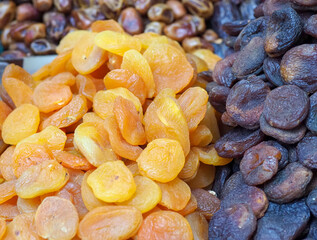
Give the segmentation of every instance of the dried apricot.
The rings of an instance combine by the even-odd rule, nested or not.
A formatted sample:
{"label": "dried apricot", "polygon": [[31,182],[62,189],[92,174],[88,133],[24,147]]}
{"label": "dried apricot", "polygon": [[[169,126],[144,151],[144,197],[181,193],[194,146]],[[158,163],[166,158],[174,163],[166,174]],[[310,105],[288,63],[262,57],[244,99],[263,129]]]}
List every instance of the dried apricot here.
{"label": "dried apricot", "polygon": [[194,131],[190,132],[190,140],[191,146],[195,146],[204,147],[208,145],[212,142],[213,137],[211,132],[209,128],[205,125],[201,124],[203,125],[198,125],[196,129]]}
{"label": "dried apricot", "polygon": [[0,239],[3,239],[3,237],[6,231],[6,222],[4,218],[0,217]]}
{"label": "dried apricot", "polygon": [[132,174],[129,169],[125,166],[123,162],[118,160],[104,163],[100,166],[88,176],[87,181],[88,184],[92,189],[96,197],[106,202],[122,202],[127,200],[131,198],[136,190],[136,186]]}
{"label": "dried apricot", "polygon": [[175,140],[167,139],[161,138],[163,139],[156,139],[149,143],[138,158],[137,161],[139,169],[141,174],[150,178],[150,179],[162,182],[167,182],[171,181],[176,178],[182,169],[185,163],[185,159],[183,151],[179,142]]}
{"label": "dried apricot", "polygon": [[194,238],[195,239],[202,239],[200,240],[208,239],[208,223],[204,216],[200,213],[198,212],[194,212],[192,213],[191,213],[185,217],[186,219],[189,223],[191,227]]}
{"label": "dried apricot", "polygon": [[120,96],[115,99],[113,107],[113,111],[121,133],[123,138],[130,144],[133,145],[142,145],[146,143],[146,138],[144,128],[141,121],[140,116],[137,111],[133,103],[130,101]]}
{"label": "dried apricot", "polygon": [[193,76],[193,68],[187,60],[185,55],[180,51],[176,48],[168,44],[151,44],[144,53],[143,55],[148,62],[152,71],[156,89],[156,94],[158,94],[162,89],[167,88],[171,88],[177,93],[186,87],[190,82]]}
{"label": "dried apricot", "polygon": [[4,122],[2,128],[2,137],[5,143],[15,145],[22,140],[37,132],[38,126],[39,126],[40,118],[39,109],[35,106],[31,104],[23,104],[12,111],[8,116]]}
{"label": "dried apricot", "polygon": [[13,166],[12,168],[13,160],[13,155],[15,148],[15,146],[10,146],[1,154],[0,159],[0,171],[3,177],[6,181],[8,181],[16,179],[16,177],[13,171]]}
{"label": "dried apricot", "polygon": [[120,203],[122,205],[126,205],[135,207],[141,211],[143,213],[147,212],[153,209],[161,200],[162,195],[160,187],[153,181],[150,179],[146,177],[142,176],[135,176],[134,179],[136,186],[136,191],[132,197],[132,198],[127,201]]}
{"label": "dried apricot", "polygon": [[91,73],[97,69],[101,66],[108,60],[108,56],[106,51],[99,47],[94,44],[95,38],[98,34],[96,33],[89,32],[89,33],[82,36],[78,42],[74,47],[72,54],[72,63],[75,69],[81,74],[87,74]]}
{"label": "dried apricot", "polygon": [[210,103],[208,101],[207,106],[207,108],[205,116],[203,120],[202,120],[200,124],[206,125],[208,127],[212,134],[213,138],[212,142],[216,142],[220,137],[220,132],[218,126],[216,114],[216,110],[212,107]]}
{"label": "dried apricot", "polygon": [[66,170],[55,160],[47,160],[42,162],[37,165],[33,165],[24,171],[17,181],[15,186],[16,190],[18,196],[22,198],[33,198],[47,193],[56,191],[63,187],[66,183],[69,177]]}
{"label": "dried apricot", "polygon": [[37,209],[41,202],[41,201],[40,197],[33,198],[29,199],[26,199],[18,197],[17,203],[17,207],[20,213],[35,213]]}
{"label": "dried apricot", "polygon": [[2,128],[2,126],[4,122],[7,117],[12,111],[12,110],[5,102],[1,101],[0,102],[0,131]]}
{"label": "dried apricot", "polygon": [[91,164],[90,164],[88,160],[78,152],[75,150],[71,151],[61,151],[56,153],[55,156],[56,160],[61,163],[64,167],[73,168],[71,169],[88,170],[92,169],[95,167]]}
{"label": "dried apricot", "polygon": [[76,78],[76,84],[78,89],[78,93],[83,95],[84,96],[89,100],[92,102],[95,94],[96,94],[96,88],[94,84],[94,83],[90,77],[81,75],[77,75]]}
{"label": "dried apricot", "polygon": [[232,161],[232,158],[224,158],[219,156],[215,148],[214,149],[214,145],[210,145],[206,147],[194,147],[192,150],[199,155],[198,156],[198,157],[201,162],[205,164],[216,166],[222,166],[226,165]]}
{"label": "dried apricot", "polygon": [[130,206],[105,206],[103,207],[99,207],[94,209],[87,214],[79,224],[79,229],[78,234],[80,238],[90,240],[101,240],[124,239],[128,239],[136,234],[141,224],[143,219],[142,214],[139,210],[134,207]]}
{"label": "dried apricot", "polygon": [[192,193],[191,196],[188,202],[184,208],[178,211],[181,215],[185,216],[189,214],[194,212],[197,208],[197,200],[196,198]]}
{"label": "dried apricot", "polygon": [[203,188],[208,186],[214,181],[215,175],[215,168],[213,165],[209,165],[201,163],[200,164],[196,176],[192,179],[186,182],[192,188]]}
{"label": "dried apricot", "polygon": [[143,222],[137,235],[137,240],[149,240],[147,239],[156,240],[168,240],[172,239],[185,240],[193,240],[193,234],[190,226],[187,220],[183,216],[178,213],[170,211],[157,211],[147,216]]}
{"label": "dried apricot", "polygon": [[185,156],[187,155],[190,149],[189,134],[187,123],[184,115],[180,107],[175,98],[175,94],[173,90],[169,89],[163,89],[160,93],[148,107],[146,112],[144,116],[144,122],[146,135],[148,142],[158,138],[167,138],[171,139],[178,140],[182,146]]}
{"label": "dried apricot", "polygon": [[0,217],[4,218],[6,221],[10,221],[11,220],[15,217],[20,214],[20,213],[16,205],[17,203],[17,197],[14,197],[9,200],[1,204],[0,205]]}
{"label": "dried apricot", "polygon": [[32,96],[33,92],[31,88],[22,81],[15,78],[5,78],[2,80],[2,84],[9,97],[11,98],[15,106],[17,107],[23,104],[31,103]]}
{"label": "dried apricot", "polygon": [[45,198],[38,208],[36,212],[35,219],[35,223],[38,234],[42,237],[46,239],[58,240],[71,239],[76,235],[77,230],[79,222],[79,219],[77,211],[74,205],[68,200],[54,196]]}
{"label": "dried apricot", "polygon": [[213,71],[217,62],[221,60],[221,57],[211,52],[210,50],[206,49],[198,49],[191,53],[194,55],[205,61],[207,63],[209,70],[211,70]]}
{"label": "dried apricot", "polygon": [[6,78],[15,78],[23,82],[31,88],[35,87],[34,86],[34,82],[31,74],[29,74],[26,70],[19,66],[14,64],[9,64],[5,69],[2,75],[2,80],[4,80]]}
{"label": "dried apricot", "polygon": [[155,84],[150,66],[144,56],[137,51],[135,50],[128,50],[128,51],[124,53],[122,62],[121,67],[123,69],[127,69],[141,77],[145,84],[145,85],[147,92],[147,98],[151,98],[154,96],[155,90]]}
{"label": "dried apricot", "polygon": [[123,56],[125,52],[131,49],[136,49],[134,50],[140,51],[141,49],[141,44],[140,40],[129,35],[125,33],[121,33],[107,30],[97,34],[95,38],[95,44],[99,47],[111,53]]}
{"label": "dried apricot", "polygon": [[182,210],[186,206],[190,199],[191,195],[191,191],[189,186],[183,181],[178,178],[173,179],[175,180],[165,183],[157,183],[159,186],[162,192],[162,198],[159,204],[171,210],[177,211]]}
{"label": "dried apricot", "polygon": [[57,54],[60,54],[67,51],[71,50],[76,46],[79,41],[80,43],[81,38],[90,35],[90,31],[78,30],[77,31],[69,32],[60,42],[57,48],[56,49]]}
{"label": "dried apricot", "polygon": [[178,176],[180,178],[185,181],[188,181],[196,176],[198,169],[200,164],[198,154],[195,152],[191,150],[185,159],[185,163],[184,166]]}
{"label": "dried apricot", "polygon": [[0,185],[0,190],[1,194],[0,199],[0,204],[1,204],[7,201],[15,196],[16,196],[15,186],[16,182],[16,180],[12,180],[10,181],[5,182],[1,184]]}
{"label": "dried apricot", "polygon": [[92,31],[95,32],[102,32],[108,30],[116,32],[124,33],[124,31],[120,24],[115,21],[116,20],[110,19],[108,20],[98,20],[92,23],[91,28]]}

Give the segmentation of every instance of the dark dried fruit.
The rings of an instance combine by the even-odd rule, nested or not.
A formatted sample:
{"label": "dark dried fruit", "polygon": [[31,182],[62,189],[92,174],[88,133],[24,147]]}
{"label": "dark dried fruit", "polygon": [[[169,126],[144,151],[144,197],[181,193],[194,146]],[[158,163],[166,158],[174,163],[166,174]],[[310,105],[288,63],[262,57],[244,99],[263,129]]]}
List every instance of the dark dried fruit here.
{"label": "dark dried fruit", "polygon": [[8,24],[14,19],[16,10],[16,5],[14,2],[10,1],[4,1],[0,3],[0,30],[4,29],[4,27]]}
{"label": "dark dried fruit", "polygon": [[297,147],[297,151],[299,162],[303,164],[305,166],[311,169],[317,169],[317,136],[308,136],[310,135],[306,136],[298,143]]}
{"label": "dark dried fruit", "polygon": [[270,140],[271,141],[266,141],[265,143],[270,146],[274,147],[279,150],[281,154],[281,158],[278,162],[278,170],[279,170],[285,167],[289,162],[289,152],[286,148],[276,141]]}
{"label": "dark dried fruit", "polygon": [[48,11],[52,6],[53,4],[53,0],[32,0],[33,2],[34,7],[39,11],[42,12]]}
{"label": "dark dried fruit", "polygon": [[165,26],[165,24],[160,22],[153,21],[153,22],[148,23],[145,27],[144,33],[145,32],[153,32],[161,35],[162,33],[163,35],[163,30]]}
{"label": "dark dried fruit", "polygon": [[304,32],[309,35],[314,36],[312,37],[317,38],[317,13],[316,15],[312,15],[307,21],[304,26]]}
{"label": "dark dried fruit", "polygon": [[214,179],[212,190],[213,191],[216,193],[219,198],[221,198],[221,193],[224,187],[225,183],[229,177],[231,173],[231,168],[227,165],[223,166],[220,166],[216,168],[215,181]]}
{"label": "dark dried fruit", "polygon": [[212,43],[210,42],[214,42],[219,38],[217,33],[213,30],[211,29],[207,29],[203,35],[203,37],[206,41]]}
{"label": "dark dried fruit", "polygon": [[314,190],[310,192],[308,196],[307,195],[306,203],[310,210],[312,214],[316,217],[317,217],[317,189],[314,189]]}
{"label": "dark dried fruit", "polygon": [[317,219],[315,218],[314,218],[311,223],[310,225],[309,232],[307,236],[306,240],[312,240],[317,239]]}
{"label": "dark dried fruit", "polygon": [[215,196],[207,191],[203,189],[197,188],[199,189],[194,189],[193,188],[192,193],[195,197],[197,201],[197,207],[196,211],[200,212],[201,213],[205,216],[207,220],[211,219],[211,218],[220,208],[220,200]]}
{"label": "dark dried fruit", "polygon": [[238,53],[237,57],[232,66],[232,71],[236,78],[241,79],[242,79],[252,74],[256,74],[261,72],[262,68],[263,62],[267,56],[264,49],[264,40],[260,37],[253,37],[249,43]]}
{"label": "dark dried fruit", "polygon": [[265,40],[265,50],[270,57],[278,57],[284,54],[299,38],[301,34],[303,26],[302,25],[300,16],[296,12],[296,11],[289,7],[290,8],[286,8],[279,10],[275,11],[270,17],[266,31]]}
{"label": "dark dried fruit", "polygon": [[219,155],[220,156],[228,158],[233,158],[242,157],[245,151],[251,147],[254,146],[262,141],[263,141],[264,135],[260,130],[250,130],[239,127],[236,127],[224,135],[216,142],[215,147]]}
{"label": "dark dried fruit", "polygon": [[227,112],[232,119],[239,125],[245,128],[250,129],[255,129],[259,127],[259,119],[262,113],[264,105],[265,100],[267,95],[270,91],[269,87],[261,80],[256,77],[254,77],[247,80],[242,80],[235,84],[231,89],[228,96],[226,103],[226,108]]}
{"label": "dark dried fruit", "polygon": [[32,25],[27,29],[27,32],[24,41],[28,46],[35,40],[41,38],[45,38],[46,36],[46,28],[44,24],[42,23],[36,23]]}
{"label": "dark dried fruit", "polygon": [[59,41],[63,36],[64,29],[66,28],[66,19],[64,15],[65,14],[54,12],[47,12],[49,13],[45,13],[43,17],[43,20],[46,26],[46,30],[48,37],[54,41]]}
{"label": "dark dried fruit", "polygon": [[199,16],[203,18],[208,18],[213,14],[213,10],[214,10],[212,2],[208,0],[182,0],[183,5],[186,7],[191,14]]}
{"label": "dark dried fruit", "polygon": [[279,171],[276,175],[272,180],[265,184],[264,188],[264,192],[265,192],[269,200],[278,203],[287,203],[299,198],[303,196],[305,192],[306,187],[311,180],[313,175],[311,170],[305,167],[301,163],[295,162],[287,165],[283,170]]}
{"label": "dark dried fruit", "polygon": [[33,23],[29,21],[23,21],[25,22],[20,22],[12,23],[12,25],[10,27],[10,36],[11,36],[13,40],[18,41],[24,41],[27,31],[27,30]]}
{"label": "dark dried fruit", "polygon": [[226,112],[224,112],[221,116],[221,120],[223,124],[231,127],[235,127],[238,126],[238,125],[232,117]]}
{"label": "dark dried fruit", "polygon": [[252,209],[254,213],[257,218],[261,218],[264,214],[268,206],[268,200],[264,192],[259,188],[254,186],[250,186],[245,183],[242,176],[242,172],[238,171],[231,176],[226,182],[221,195],[222,196],[221,201],[221,207],[226,208],[230,207],[236,204],[244,204],[248,205]]}
{"label": "dark dried fruit", "polygon": [[194,22],[181,19],[169,25],[164,28],[164,34],[173,39],[174,40],[181,41],[187,37],[191,37],[195,35],[197,31]]}
{"label": "dark dried fruit", "polygon": [[99,0],[99,3],[101,11],[106,17],[107,18],[112,19],[116,19],[116,18],[119,14],[120,10],[124,8],[125,2],[124,0]]}
{"label": "dark dried fruit", "polygon": [[259,3],[261,1],[257,0],[243,0],[239,7],[241,14],[242,19],[250,20],[255,18],[254,14],[254,10]]}
{"label": "dark dried fruit", "polygon": [[142,33],[144,28],[142,19],[140,15],[135,9],[135,8],[130,7],[125,9],[121,12],[121,13],[119,17],[118,22],[124,29],[124,30],[130,34],[138,34]]}
{"label": "dark dried fruit", "polygon": [[221,86],[214,82],[211,82],[207,84],[206,89],[209,95],[209,101],[214,108],[219,112],[222,113],[226,111],[226,101],[230,91],[230,88],[223,86]]}
{"label": "dark dried fruit", "polygon": [[305,228],[310,218],[310,213],[308,208],[305,203],[305,199],[291,203],[287,204],[282,204],[270,203],[267,211],[263,218],[259,219],[256,233],[253,240],[281,239],[296,239]]}
{"label": "dark dried fruit", "polygon": [[223,29],[228,35],[233,36],[238,36],[241,31],[242,31],[244,27],[250,23],[250,20],[235,20],[237,21],[228,22],[224,23],[222,27]]}
{"label": "dark dried fruit", "polygon": [[173,12],[171,8],[166,4],[162,3],[159,3],[154,5],[148,10],[147,14],[148,18],[152,21],[158,21],[163,22],[168,24],[173,22],[174,18]]}
{"label": "dark dried fruit", "polygon": [[260,128],[263,133],[276,139],[281,142],[288,144],[293,144],[299,142],[304,136],[306,131],[306,127],[302,124],[297,127],[290,130],[285,130],[273,127],[267,122],[262,114],[260,118]]}
{"label": "dark dried fruit", "polygon": [[290,7],[290,1],[288,0],[267,0],[263,2],[263,12],[265,16],[271,16],[275,11],[286,8],[286,7]]}
{"label": "dark dried fruit", "polygon": [[56,45],[55,45],[51,43],[46,39],[38,39],[34,41],[33,41],[30,46],[32,52],[37,55],[46,55],[55,53]]}
{"label": "dark dried fruit", "polygon": [[209,223],[209,239],[219,240],[221,239],[244,240],[250,239],[253,233],[256,229],[256,219],[251,209],[246,205],[242,204],[238,204],[225,209],[220,209],[212,218]]}
{"label": "dark dried fruit", "polygon": [[277,58],[271,58],[269,57],[265,59],[263,65],[263,70],[268,81],[277,87],[284,85],[285,83],[282,77],[281,76],[280,69],[280,65],[281,59]]}
{"label": "dark dried fruit", "polygon": [[281,152],[276,148],[269,145],[263,142],[249,149],[245,152],[243,157],[240,163],[240,168],[244,181],[249,185],[259,185],[264,183],[269,180],[277,173],[278,169],[278,162],[281,157]]}
{"label": "dark dried fruit", "polygon": [[306,121],[306,125],[307,129],[309,129],[312,133],[317,134],[317,93],[314,93],[314,94],[310,96],[310,106],[308,114]]}
{"label": "dark dried fruit", "polygon": [[273,90],[268,94],[264,105],[263,114],[267,122],[273,127],[287,130],[292,129],[298,126],[306,117],[308,113],[309,105],[309,99],[306,93],[302,90],[296,86],[290,85],[284,85]]}
{"label": "dark dried fruit", "polygon": [[208,49],[212,51],[213,51],[213,49],[212,45],[205,40],[199,37],[192,37],[190,38],[185,38],[182,42],[182,46],[186,52],[191,52],[195,50],[203,48]]}
{"label": "dark dried fruit", "polygon": [[281,64],[281,75],[285,82],[291,84],[296,85],[305,91],[309,93],[314,93],[317,89],[317,44],[304,44],[293,48],[286,52],[282,59]]}
{"label": "dark dried fruit", "polygon": [[19,21],[36,21],[40,19],[40,14],[36,8],[30,3],[25,3],[18,6],[16,12],[16,19]]}
{"label": "dark dried fruit", "polygon": [[165,3],[172,9],[175,20],[176,19],[182,18],[186,14],[186,10],[184,6],[180,1],[174,0],[170,0]]}

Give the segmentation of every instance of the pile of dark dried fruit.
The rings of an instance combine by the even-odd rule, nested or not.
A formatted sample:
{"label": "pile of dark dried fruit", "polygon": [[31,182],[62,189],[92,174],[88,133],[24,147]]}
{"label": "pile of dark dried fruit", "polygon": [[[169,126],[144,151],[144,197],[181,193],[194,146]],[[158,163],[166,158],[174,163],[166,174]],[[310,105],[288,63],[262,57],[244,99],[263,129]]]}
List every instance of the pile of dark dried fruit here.
{"label": "pile of dark dried fruit", "polygon": [[317,239],[317,158],[317,46],[316,42],[317,32],[317,1],[291,0],[293,1],[266,0],[255,9],[256,18],[248,23],[239,20],[222,24],[223,33],[231,42],[235,52],[217,63],[213,72],[213,81],[207,85],[211,103],[221,114],[222,124],[229,126],[227,132],[216,142],[215,147],[220,156],[235,159],[230,166],[218,167],[213,189],[221,200],[221,208],[212,218],[209,224],[209,239]]}

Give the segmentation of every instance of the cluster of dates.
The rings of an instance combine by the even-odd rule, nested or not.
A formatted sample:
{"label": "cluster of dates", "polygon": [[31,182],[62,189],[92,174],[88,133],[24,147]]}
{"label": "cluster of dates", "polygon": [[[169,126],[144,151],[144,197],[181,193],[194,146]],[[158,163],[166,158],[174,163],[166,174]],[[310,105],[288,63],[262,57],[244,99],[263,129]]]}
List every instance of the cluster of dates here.
{"label": "cluster of dates", "polygon": [[308,1],[294,0],[288,1],[266,0],[255,8],[254,13],[257,18],[247,22],[239,20],[223,24],[222,29],[229,39],[234,52],[217,63],[212,76],[214,81],[207,85],[211,103],[221,114],[221,122],[228,127],[226,133],[215,143],[215,148],[220,156],[235,159],[232,166],[218,168],[213,189],[221,199],[221,209],[214,215],[209,224],[209,239],[227,239],[233,236],[237,239],[293,239],[301,238],[316,239],[317,207],[316,195],[317,143],[317,107],[317,76],[316,13],[317,1]]}

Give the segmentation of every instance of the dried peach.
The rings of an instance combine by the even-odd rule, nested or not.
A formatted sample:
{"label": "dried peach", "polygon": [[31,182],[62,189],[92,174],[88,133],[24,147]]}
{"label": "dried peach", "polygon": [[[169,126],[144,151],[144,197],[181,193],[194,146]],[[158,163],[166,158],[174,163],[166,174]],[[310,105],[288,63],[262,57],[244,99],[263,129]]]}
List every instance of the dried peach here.
{"label": "dried peach", "polygon": [[200,124],[208,127],[213,137],[212,143],[213,142],[217,141],[220,137],[220,134],[217,121],[216,114],[216,110],[212,107],[210,103],[208,101],[207,106],[207,108],[206,113],[204,118],[201,122]]}
{"label": "dried peach", "polygon": [[107,30],[97,34],[95,38],[95,44],[99,47],[105,50],[118,55],[123,56],[125,52],[131,49],[136,49],[134,50],[140,51],[141,49],[141,44],[140,40],[129,35],[125,33],[121,33],[108,30]]}
{"label": "dried peach", "polygon": [[205,61],[207,63],[209,70],[211,70],[213,71],[217,62],[221,60],[221,57],[213,53],[208,49],[198,49],[191,53],[194,55]]}
{"label": "dried peach", "polygon": [[170,211],[157,211],[147,216],[143,222],[137,235],[137,240],[149,240],[147,239],[156,240],[169,240],[173,239],[184,240],[193,240],[193,234],[189,224],[187,220],[183,216],[178,213]]}
{"label": "dried peach", "polygon": [[32,96],[33,92],[31,88],[22,81],[15,78],[4,78],[2,81],[3,86],[9,96],[12,100],[15,106],[17,107],[23,104],[31,103]]}
{"label": "dried peach", "polygon": [[191,227],[193,233],[194,239],[208,240],[208,223],[204,216],[200,213],[198,212],[194,212],[192,213],[191,213],[185,217],[186,219],[189,223]]}
{"label": "dried peach", "polygon": [[163,89],[160,93],[148,107],[146,112],[144,116],[144,122],[147,141],[150,142],[155,139],[160,138],[167,138],[177,140],[179,141],[184,151],[185,156],[187,155],[190,149],[189,135],[188,126],[184,115],[175,97],[174,91],[170,89]]}
{"label": "dried peach", "polygon": [[91,28],[92,31],[95,32],[102,32],[108,30],[121,33],[124,33],[124,31],[120,24],[114,20],[112,19],[108,19],[110,20],[98,20],[92,23]]}
{"label": "dried peach", "polygon": [[3,239],[4,234],[5,236],[6,228],[6,222],[4,218],[0,217],[0,239]]}
{"label": "dried peach", "polygon": [[195,146],[204,147],[208,145],[212,142],[213,137],[211,132],[209,128],[205,125],[201,124],[202,125],[198,125],[196,129],[194,131],[190,132],[190,140],[191,146]]}
{"label": "dried peach", "polygon": [[56,49],[57,54],[61,54],[62,53],[73,49],[78,42],[80,42],[81,38],[90,35],[90,31],[78,30],[77,31],[73,31],[69,33],[64,37],[63,37],[58,46]]}
{"label": "dried peach", "polygon": [[7,201],[15,196],[16,196],[15,186],[16,182],[16,180],[12,180],[10,181],[5,182],[1,184],[0,185],[0,193],[1,191],[0,200],[0,204],[1,204]]}
{"label": "dried peach", "polygon": [[141,121],[140,116],[137,111],[133,103],[130,101],[120,96],[115,99],[113,107],[113,111],[121,133],[123,138],[130,144],[133,145],[142,145],[146,143],[146,138],[144,128]]}
{"label": "dried peach", "polygon": [[76,84],[78,89],[78,93],[83,95],[89,100],[92,102],[93,100],[93,98],[96,93],[96,88],[91,78],[87,76],[79,75],[77,75],[76,78]]}
{"label": "dried peach", "polygon": [[14,78],[19,80],[23,82],[31,88],[35,87],[34,86],[34,82],[31,74],[29,74],[26,70],[19,66],[14,64],[9,64],[4,70],[3,74],[2,75],[2,80],[6,79],[7,78]]}
{"label": "dried peach", "polygon": [[118,160],[118,161],[107,162],[101,165],[88,176],[87,181],[88,184],[92,189],[96,197],[101,200],[107,202],[122,202],[127,200],[131,198],[136,190],[136,186],[132,174],[129,169],[125,166],[123,162]]}
{"label": "dried peach", "polygon": [[208,186],[214,181],[215,175],[215,168],[213,165],[209,165],[201,163],[200,164],[196,176],[192,179],[186,182],[192,188],[203,188]]}
{"label": "dried peach", "polygon": [[187,122],[188,126],[190,132],[196,129],[199,123],[201,122],[205,115],[207,108],[208,96],[207,91],[199,87],[193,87],[188,89],[183,93],[181,95],[178,99],[178,102],[183,112]]}
{"label": "dried peach", "polygon": [[110,116],[105,119],[105,125],[108,132],[111,146],[114,152],[120,156],[130,160],[136,160],[142,152],[142,148],[138,146],[132,145],[125,141],[120,132],[120,130],[117,122],[114,116]]}
{"label": "dried peach", "polygon": [[60,109],[66,105],[71,101],[72,97],[72,93],[70,87],[66,85],[62,84],[55,83],[52,81],[42,81],[35,89],[32,98],[33,103],[38,107],[41,112],[48,113]]}
{"label": "dried peach", "polygon": [[86,98],[82,95],[75,95],[69,103],[58,111],[53,114],[42,122],[40,126],[40,129],[44,129],[49,126],[51,125],[55,126],[59,128],[63,128],[71,125],[75,123],[81,119],[84,114],[88,111],[87,102]]}
{"label": "dried peach", "polygon": [[144,53],[143,55],[148,62],[152,71],[156,89],[156,94],[158,94],[162,89],[167,88],[171,88],[177,93],[186,87],[190,82],[193,76],[193,68],[187,60],[185,55],[180,51],[176,48],[168,44],[151,44]]}
{"label": "dried peach", "polygon": [[195,177],[196,175],[200,164],[198,154],[195,152],[191,150],[187,156],[186,157],[184,166],[178,176],[180,178],[185,181],[189,180]]}
{"label": "dried peach", "polygon": [[10,221],[11,220],[15,217],[20,214],[20,213],[16,205],[17,203],[17,197],[14,197],[9,200],[1,204],[0,205],[0,217],[4,218],[6,221]]}
{"label": "dried peach", "polygon": [[40,118],[39,109],[35,106],[31,104],[23,104],[12,111],[5,120],[2,127],[2,137],[5,143],[15,145],[22,140],[37,132],[39,124]]}
{"label": "dried peach", "polygon": [[61,151],[56,153],[55,156],[56,160],[62,164],[65,167],[82,170],[89,170],[94,168],[94,166],[90,164],[88,160],[77,151],[75,150],[67,152],[68,151]]}
{"label": "dried peach", "polygon": [[1,154],[0,161],[0,171],[3,177],[6,181],[8,181],[16,179],[16,177],[14,174],[12,165],[13,161],[13,155],[15,147],[16,146],[10,146]]}
{"label": "dried peach", "polygon": [[37,165],[33,165],[24,171],[17,181],[15,186],[16,190],[18,196],[24,198],[33,198],[47,193],[56,191],[63,187],[67,181],[69,177],[65,168],[62,167],[57,161],[53,160],[47,160],[42,162]]}
{"label": "dried peach", "polygon": [[89,34],[86,34],[80,38],[80,40],[75,46],[72,53],[72,63],[75,69],[81,74],[87,74],[91,73],[97,69],[104,64],[107,60],[108,59],[107,52],[98,46],[96,46],[94,42],[95,38],[98,34],[96,33],[89,32]]}
{"label": "dried peach", "polygon": [[189,186],[183,181],[178,178],[175,178],[175,179],[169,182],[165,183],[157,183],[159,186],[162,192],[162,198],[159,204],[171,210],[177,211],[182,210],[186,206],[190,199],[191,195],[191,191]]}
{"label": "dried peach", "polygon": [[91,164],[96,167],[97,167],[104,163],[108,161],[112,161],[117,160],[117,157],[110,147],[109,142],[107,136],[103,136],[98,130],[92,122],[86,122],[81,124],[76,128],[74,136],[74,142],[76,146],[89,162]]}
{"label": "dried peach", "polygon": [[90,240],[97,240],[128,239],[136,234],[141,224],[143,219],[142,214],[139,210],[134,207],[130,206],[106,206],[100,207],[94,209],[87,214],[79,224],[79,229],[78,234],[80,238]]}
{"label": "dried peach", "polygon": [[72,239],[76,234],[79,222],[79,219],[77,211],[73,204],[69,201],[65,199],[53,196],[45,198],[38,208],[36,212],[35,219],[35,223],[37,232],[42,238],[56,240]]}
{"label": "dried peach", "polygon": [[163,139],[156,139],[149,143],[143,151],[137,160],[138,166],[141,174],[150,178],[150,179],[162,182],[168,182],[176,178],[182,169],[185,163],[185,159],[183,151],[179,142],[175,140],[167,139],[161,138]]}
{"label": "dried peach", "polygon": [[4,122],[7,117],[12,111],[12,110],[5,102],[1,101],[0,102],[0,129],[1,131]]}
{"label": "dried peach", "polygon": [[130,50],[124,53],[122,62],[121,67],[123,69],[127,69],[141,77],[145,84],[145,85],[147,92],[147,98],[151,98],[154,96],[155,90],[155,85],[152,72],[149,64],[145,58],[138,51],[134,50]]}
{"label": "dried peach", "polygon": [[132,198],[127,201],[120,203],[120,204],[124,205],[133,206],[140,210],[143,213],[147,212],[154,208],[161,200],[162,196],[161,190],[160,188],[155,182],[148,178],[143,176],[135,176],[134,179],[136,186],[136,191],[132,197]]}
{"label": "dried peach", "polygon": [[220,157],[214,147],[214,145],[209,145],[209,146],[202,148],[204,147],[195,147],[194,146],[193,151],[198,154],[199,159],[202,163],[215,166],[221,166],[226,165],[232,161],[232,158],[226,158]]}
{"label": "dried peach", "polygon": [[35,213],[37,209],[41,202],[41,201],[40,197],[33,198],[29,199],[26,199],[18,197],[17,204],[18,210],[22,213]]}

